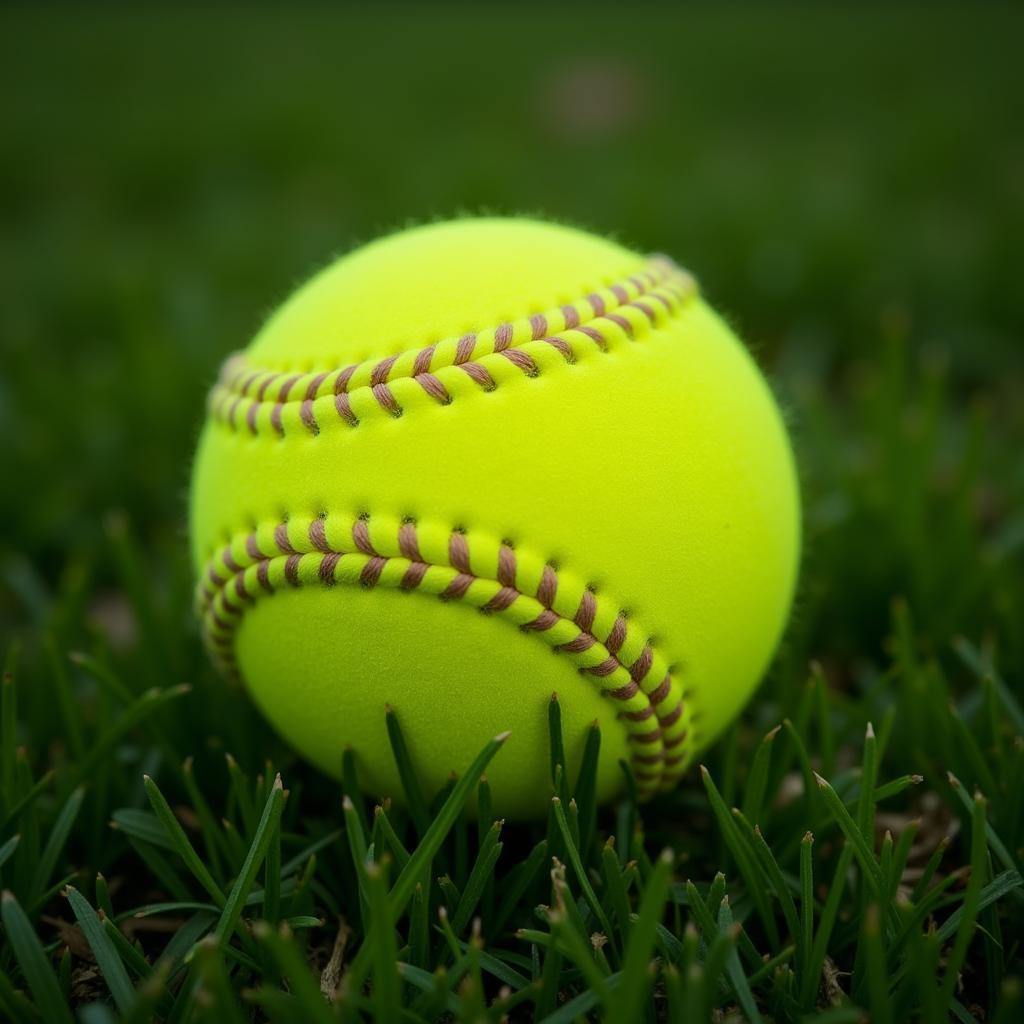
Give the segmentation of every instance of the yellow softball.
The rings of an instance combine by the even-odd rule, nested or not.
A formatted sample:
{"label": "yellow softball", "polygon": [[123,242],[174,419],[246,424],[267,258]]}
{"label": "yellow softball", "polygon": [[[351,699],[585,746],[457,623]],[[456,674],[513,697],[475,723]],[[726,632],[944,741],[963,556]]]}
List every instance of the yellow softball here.
{"label": "yellow softball", "polygon": [[766,383],[740,342],[701,298],[693,278],[665,257],[647,257],[579,230],[523,219],[468,219],[417,228],[378,240],[335,262],[301,288],[273,315],[246,351],[228,359],[214,388],[194,468],[190,530],[204,634],[217,662],[242,678],[262,711],[299,753],[335,776],[350,746],[368,791],[399,797],[400,786],[386,734],[384,707],[394,707],[427,792],[466,768],[487,739],[507,729],[513,734],[488,771],[496,813],[519,818],[544,813],[550,797],[546,707],[557,692],[570,771],[575,773],[590,724],[602,727],[597,796],[610,799],[624,786],[619,761],[630,763],[641,796],[670,788],[744,704],[770,659],[789,614],[799,555],[799,489],[784,424]]}

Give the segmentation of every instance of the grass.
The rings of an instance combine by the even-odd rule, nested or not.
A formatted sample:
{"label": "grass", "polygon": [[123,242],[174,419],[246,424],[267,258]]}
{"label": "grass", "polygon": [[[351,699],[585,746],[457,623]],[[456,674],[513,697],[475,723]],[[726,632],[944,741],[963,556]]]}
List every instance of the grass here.
{"label": "grass", "polygon": [[[480,13],[402,8],[397,27],[382,13],[183,11],[5,11],[0,76],[8,115],[0,143],[1,432],[0,629],[0,1020],[17,1022],[462,1020],[1017,1021],[1024,1010],[1024,484],[1019,241],[1024,223],[1016,9],[989,4],[983,12],[950,7],[647,10],[632,20],[604,8]],[[340,750],[341,786],[305,766],[262,722],[243,693],[216,678],[197,640],[183,523],[188,461],[211,374],[282,294],[334,249],[398,222],[463,208],[540,209],[679,256],[755,345],[790,418],[803,478],[806,552],[797,607],[784,646],[752,703],[674,792],[645,805],[594,805],[595,730],[579,772],[563,764],[560,706],[548,706],[552,808],[542,824],[494,820],[486,764],[506,755],[497,736],[470,770],[440,793],[423,793],[396,708],[386,722],[405,792],[363,797],[358,755]],[[502,63],[495,44],[532,60]]]}

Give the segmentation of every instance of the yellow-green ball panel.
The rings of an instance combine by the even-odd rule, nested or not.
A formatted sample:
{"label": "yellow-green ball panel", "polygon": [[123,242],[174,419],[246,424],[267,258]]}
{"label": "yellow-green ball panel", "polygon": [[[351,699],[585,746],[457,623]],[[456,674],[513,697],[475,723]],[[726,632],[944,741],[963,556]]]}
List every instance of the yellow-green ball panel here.
{"label": "yellow-green ball panel", "polygon": [[237,637],[238,664],[258,705],[299,753],[337,777],[346,745],[355,749],[362,783],[373,795],[403,797],[386,733],[384,713],[386,704],[395,708],[424,788],[429,794],[467,767],[487,739],[507,729],[513,735],[487,772],[497,808],[510,818],[543,814],[551,794],[548,754],[548,705],[553,692],[558,692],[570,774],[575,779],[588,727],[597,719],[603,740],[598,785],[600,798],[608,799],[622,784],[618,760],[630,758],[625,732],[613,701],[599,694],[595,681],[579,674],[567,657],[555,652],[536,635],[524,634],[503,618],[427,594],[338,584],[330,588],[285,591],[258,602],[244,616]]}

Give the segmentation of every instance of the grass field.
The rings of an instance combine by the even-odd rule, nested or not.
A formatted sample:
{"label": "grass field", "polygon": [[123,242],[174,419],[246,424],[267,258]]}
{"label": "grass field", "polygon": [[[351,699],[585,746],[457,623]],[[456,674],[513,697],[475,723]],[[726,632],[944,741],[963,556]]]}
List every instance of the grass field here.
{"label": "grass field", "polygon": [[[358,10],[246,8],[129,11],[99,7],[8,8],[0,17],[0,438],[0,627],[7,664],[0,705],[0,1020],[14,1022],[480,1020],[1015,1021],[1024,1013],[1024,315],[1024,82],[1019,73],[1020,8],[998,6],[607,6]],[[493,824],[484,786],[473,817],[459,813],[493,748],[449,791],[377,806],[359,795],[352,757],[341,788],[299,761],[209,665],[194,622],[184,517],[189,464],[213,373],[293,286],[334,254],[395,225],[466,211],[542,212],[678,258],[752,345],[787,411],[802,472],[806,553],[794,619],[771,672],[738,722],[671,796],[594,809],[585,766],[575,779],[561,772],[558,706],[551,707],[553,813],[543,825]],[[391,725],[403,760],[400,708]]]}

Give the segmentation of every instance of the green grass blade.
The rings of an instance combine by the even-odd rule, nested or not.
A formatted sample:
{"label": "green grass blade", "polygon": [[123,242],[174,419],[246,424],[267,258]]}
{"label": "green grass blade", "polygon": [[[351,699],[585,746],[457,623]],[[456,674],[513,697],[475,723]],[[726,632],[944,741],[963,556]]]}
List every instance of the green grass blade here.
{"label": "green grass blade", "polygon": [[557,796],[552,801],[555,818],[566,849],[566,853],[585,898],[603,933],[610,941],[614,941],[614,934],[605,912],[591,884],[578,850],[573,840],[561,801]]}
{"label": "green grass blade", "polygon": [[287,924],[276,928],[263,920],[254,924],[254,934],[261,945],[270,951],[282,976],[287,980],[289,990],[295,998],[301,1020],[310,1024],[332,1024],[334,1017],[326,1003],[308,962],[305,953],[295,940],[291,927]]}
{"label": "green grass blade", "polygon": [[867,980],[867,987],[872,1024],[893,1024],[893,1007],[890,995],[885,951],[878,904],[870,904],[865,912],[862,930],[862,939],[865,957]]}
{"label": "green grass blade", "polygon": [[502,820],[494,823],[484,840],[452,917],[451,926],[456,935],[461,934],[469,922],[470,916],[475,910],[488,880],[492,877],[494,868],[504,846],[498,841],[503,824]]}
{"label": "green grass blade", "polygon": [[[815,778],[818,787],[832,816],[851,845],[873,894],[879,898],[883,887],[880,867],[860,825],[854,820],[834,789],[825,779],[815,773]],[[870,799],[865,804],[870,807]]]}
{"label": "green grass blade", "polygon": [[[1007,870],[1016,870],[1019,866],[1008,850],[1005,844],[986,817],[984,826],[987,842],[1000,861]],[[947,773],[948,780],[955,794],[962,803],[968,814],[969,818],[973,819],[976,801],[967,791],[956,776],[951,773]]]}
{"label": "green grass blade", "polygon": [[516,906],[539,875],[544,864],[549,862],[547,840],[542,839],[533,848],[527,857],[508,877],[503,885],[504,895],[490,927],[490,933],[495,935],[501,932]]}
{"label": "green grass blade", "polygon": [[549,754],[551,778],[554,794],[567,804],[569,797],[567,790],[567,767],[561,722],[561,710],[557,695],[553,693],[548,705]]}
{"label": "green grass blade", "polygon": [[371,926],[366,941],[371,950],[373,963],[373,999],[375,1019],[383,1021],[397,1020],[399,1016],[399,1005],[400,983],[397,968],[398,955],[392,914],[390,910],[385,867],[379,864],[369,864],[366,868],[366,875]]}
{"label": "green grass blade", "polygon": [[242,770],[234,756],[230,753],[225,753],[225,761],[230,782],[229,799],[238,811],[242,826],[241,833],[245,839],[250,840],[257,823],[256,808],[250,788],[250,783],[248,778]]}
{"label": "green grass blade", "polygon": [[602,972],[595,958],[593,946],[561,912],[552,911],[548,916],[552,937],[558,944],[560,950],[580,971],[587,985],[597,996],[601,1004],[606,1004],[608,996],[605,980],[606,975]]}
{"label": "green grass blade", "polygon": [[630,908],[627,889],[623,876],[623,870],[614,849],[614,837],[609,837],[602,850],[602,870],[607,896],[616,919],[620,941],[620,948],[625,948],[632,925]]}
{"label": "green grass blade", "polygon": [[810,971],[813,942],[814,921],[813,868],[812,848],[814,840],[812,833],[807,832],[801,842],[799,868],[801,899],[800,914],[801,912],[800,930],[797,939],[797,954],[802,977]]}
{"label": "green grass blade", "polygon": [[651,980],[648,968],[655,943],[656,929],[662,917],[668,895],[670,878],[674,860],[673,854],[666,849],[657,859],[653,871],[646,881],[635,921],[624,953],[620,987],[614,998],[612,1020],[633,1020],[646,996]]}
{"label": "green grass blade", "polygon": [[57,976],[53,970],[31,923],[12,893],[5,891],[0,896],[0,915],[11,950],[20,967],[37,1008],[46,1024],[73,1024],[71,1014],[66,1005]]}
{"label": "green grass blade", "polygon": [[1014,695],[1012,691],[988,659],[983,656],[973,644],[963,637],[957,637],[953,643],[953,648],[964,663],[975,673],[979,680],[986,679],[991,680],[999,697],[1013,724],[1014,728],[1018,734],[1024,734],[1024,708]]}
{"label": "green grass blade", "polygon": [[772,946],[778,946],[780,941],[774,915],[764,889],[765,877],[751,846],[744,837],[732,814],[722,798],[708,770],[702,765],[700,769],[706,793],[728,848],[732,854],[745,883],[747,892],[757,911]]}
{"label": "green grass blade", "polygon": [[907,774],[875,788],[873,800],[876,804],[889,799],[902,793],[910,787],[918,785],[924,781],[924,777],[917,774]]}
{"label": "green grass blade", "polygon": [[135,997],[132,983],[122,960],[95,910],[74,887],[68,886],[65,893],[77,921],[82,930],[115,1003],[122,1014],[129,1012],[134,1002]]}
{"label": "green grass blade", "polygon": [[34,897],[42,893],[49,883],[57,862],[66,845],[73,826],[81,808],[85,793],[84,787],[80,786],[72,791],[58,814],[38,862],[33,878],[32,891]]}
{"label": "green grass blade", "polygon": [[763,737],[755,753],[751,766],[742,803],[742,812],[747,820],[756,825],[760,823],[771,767],[771,760],[775,737],[779,734],[781,726],[776,726]]}
{"label": "green grass blade", "polygon": [[0,830],[6,829],[8,825],[15,821],[29,808],[34,804],[37,799],[49,786],[56,776],[56,770],[50,769],[20,795],[16,798],[14,803],[6,809],[5,815],[0,821]]}
{"label": "green grass blade", "polygon": [[[756,826],[750,833],[755,851],[779,902],[792,939],[796,942],[800,941],[801,927],[795,902],[777,861],[761,832],[760,827]],[[741,830],[749,829],[749,825],[744,818]]]}
{"label": "green grass blade", "polygon": [[573,796],[579,810],[580,849],[588,850],[592,844],[596,822],[597,806],[596,790],[598,765],[600,759],[601,735],[599,723],[595,721],[588,729],[581,761]]}
{"label": "green grass blade", "polygon": [[[1018,872],[1014,870],[1004,872],[994,878],[980,890],[976,909],[980,912],[1010,894],[1024,889],[1024,880]],[[937,930],[937,935],[941,941],[949,941],[960,929],[965,911],[966,899],[965,904],[957,908]]]}
{"label": "green grass blade", "polygon": [[433,859],[483,773],[486,766],[500,749],[509,736],[507,732],[499,735],[486,744],[464,775],[457,781],[445,803],[431,822],[426,832],[398,877],[389,895],[389,905],[392,923],[396,920],[406,906],[415,886]]}
{"label": "green grass blade", "polygon": [[835,873],[815,933],[807,968],[802,977],[798,999],[800,1007],[810,1011],[820,986],[825,959],[837,919],[841,900],[847,891],[846,880],[855,855],[852,845],[848,841],[843,849],[837,862]]}
{"label": "green grass blade", "polygon": [[126,835],[142,841],[148,845],[173,852],[177,852],[177,847],[155,814],[144,810],[133,808],[119,808],[111,815],[111,826]]}
{"label": "green grass blade", "polygon": [[195,1000],[197,1019],[214,1024],[245,1024],[247,1017],[242,1010],[228,974],[228,968],[216,941],[211,935],[200,941],[196,947],[193,961],[199,994]]}
{"label": "green grass blade", "polygon": [[351,858],[354,866],[360,897],[360,906],[364,920],[364,925],[368,926],[368,898],[366,890],[365,872],[368,861],[368,849],[365,843],[363,830],[353,802],[346,793],[343,797],[343,813],[346,824],[346,834]]}
{"label": "green grass blade", "polygon": [[273,832],[278,828],[283,807],[287,795],[282,785],[280,777],[277,775],[241,870],[228,896],[213,934],[215,940],[221,947],[237,926],[245,903],[270,844]]}
{"label": "green grass blade", "polygon": [[143,784],[155,815],[171,844],[189,870],[207,892],[218,907],[223,907],[226,900],[226,896],[194,848],[157,785],[150,776],[144,775]]}
{"label": "green grass blade", "polygon": [[410,854],[395,831],[388,814],[383,806],[378,805],[374,808],[375,824],[379,826],[389,850],[399,870],[404,869],[410,859]]}
{"label": "green grass blade", "polygon": [[12,857],[18,846],[21,840],[20,834],[16,834],[0,845],[0,869]]}
{"label": "green grass blade", "polygon": [[[748,979],[744,973],[736,950],[735,943],[731,942],[726,959],[726,970],[734,992],[749,1024],[761,1024],[762,1019],[753,996]],[[736,927],[734,923],[728,897],[721,902],[718,923],[720,932],[724,934],[734,934]]]}
{"label": "green grass blade", "polygon": [[418,774],[414,768],[396,712],[389,705],[385,712],[386,730],[410,814],[416,827],[417,834],[423,837],[426,833],[430,824],[429,819],[428,805],[421,788]]}
{"label": "green grass blade", "polygon": [[866,842],[870,845],[874,843],[874,816],[875,812],[874,793],[877,779],[878,759],[877,740],[871,723],[869,722],[866,729],[863,751],[862,769],[860,784],[860,794],[857,806],[857,824]]}
{"label": "green grass blade", "polygon": [[281,869],[281,831],[279,827],[273,831],[264,864],[264,891],[263,918],[272,925],[277,925],[280,919],[282,882]]}
{"label": "green grass blade", "polygon": [[984,882],[987,865],[986,850],[987,800],[979,795],[975,800],[972,808],[970,874],[961,909],[961,919],[958,923],[953,948],[946,960],[945,972],[941,986],[941,1005],[948,1006],[953,998],[960,969],[966,957],[967,950],[974,933],[974,928],[980,908],[979,899]]}

